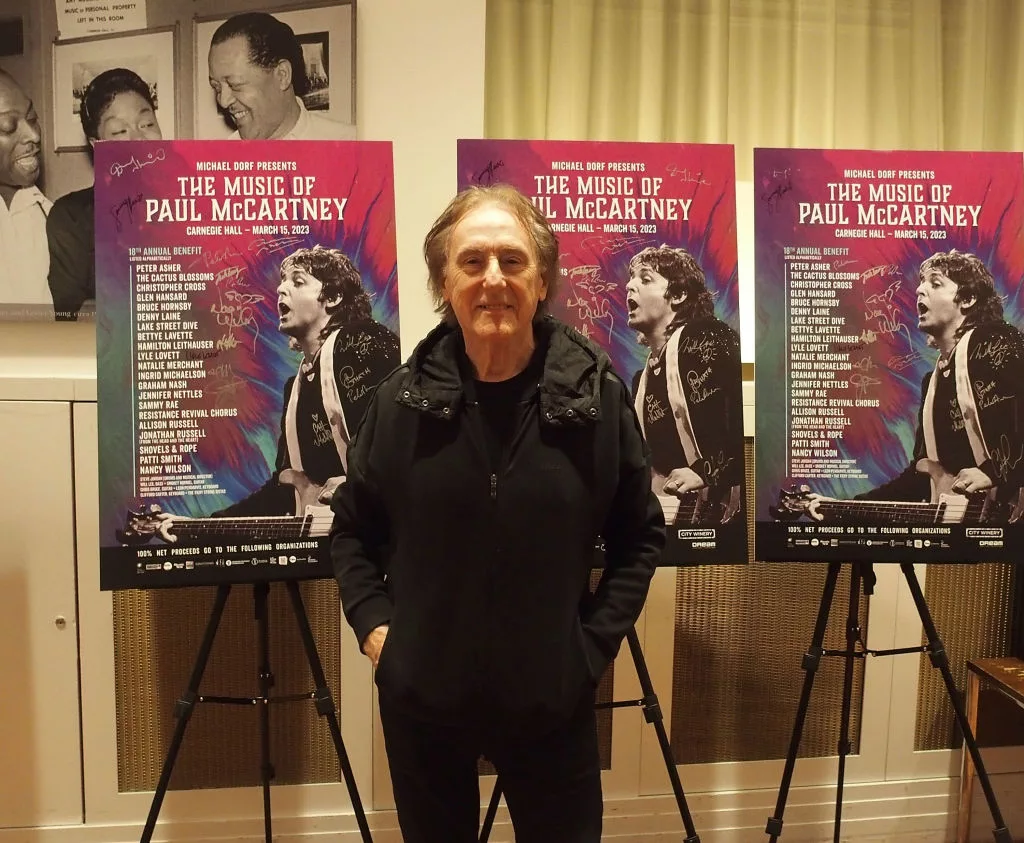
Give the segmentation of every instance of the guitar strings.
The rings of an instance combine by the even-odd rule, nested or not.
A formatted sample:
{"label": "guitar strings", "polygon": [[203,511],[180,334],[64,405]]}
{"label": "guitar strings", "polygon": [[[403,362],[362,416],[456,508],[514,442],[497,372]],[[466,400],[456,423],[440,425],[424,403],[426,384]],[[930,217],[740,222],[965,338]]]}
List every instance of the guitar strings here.
{"label": "guitar strings", "polygon": [[226,519],[184,519],[175,523],[171,531],[176,535],[182,536],[199,533],[209,535],[243,535],[260,538],[319,537],[328,535],[333,521],[333,514],[313,514],[305,516],[257,516]]}
{"label": "guitar strings", "polygon": [[836,515],[851,514],[855,517],[869,517],[883,521],[908,521],[912,523],[958,523],[971,519],[980,520],[985,510],[985,502],[960,497],[935,504],[925,503],[874,501],[859,502],[839,501],[821,501],[818,505],[819,511],[827,517],[830,512]]}

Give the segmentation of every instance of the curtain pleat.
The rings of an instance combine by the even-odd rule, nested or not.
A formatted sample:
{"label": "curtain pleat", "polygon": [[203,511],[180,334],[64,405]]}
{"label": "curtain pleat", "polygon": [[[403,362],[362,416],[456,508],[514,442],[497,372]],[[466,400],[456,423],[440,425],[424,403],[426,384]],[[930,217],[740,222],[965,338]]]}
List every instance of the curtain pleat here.
{"label": "curtain pleat", "polygon": [[486,133],[491,137],[702,142],[730,142],[737,146],[737,178],[750,180],[754,146],[1006,150],[1024,147],[1024,63],[1019,52],[1024,41],[1024,5],[1017,0],[488,0]]}

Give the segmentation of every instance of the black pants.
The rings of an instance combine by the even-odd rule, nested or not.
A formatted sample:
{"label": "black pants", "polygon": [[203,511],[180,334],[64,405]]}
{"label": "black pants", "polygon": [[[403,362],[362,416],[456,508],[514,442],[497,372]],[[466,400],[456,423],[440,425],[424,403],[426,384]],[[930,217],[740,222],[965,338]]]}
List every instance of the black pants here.
{"label": "black pants", "polygon": [[603,808],[593,695],[586,695],[570,719],[555,730],[526,738],[469,727],[428,724],[397,711],[381,696],[380,711],[397,810],[404,843],[477,843],[481,808],[476,760],[484,754],[497,770],[518,843],[600,843]]}

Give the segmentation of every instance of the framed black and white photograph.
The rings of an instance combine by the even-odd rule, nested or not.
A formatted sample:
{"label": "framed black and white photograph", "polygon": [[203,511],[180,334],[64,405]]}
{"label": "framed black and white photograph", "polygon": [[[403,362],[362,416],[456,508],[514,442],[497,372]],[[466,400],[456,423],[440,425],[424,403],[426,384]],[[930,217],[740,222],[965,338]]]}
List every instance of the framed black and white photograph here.
{"label": "framed black and white photograph", "polygon": [[149,85],[156,106],[156,114],[165,139],[176,138],[175,64],[176,26],[163,29],[120,33],[55,42],[53,49],[54,128],[55,148],[58,152],[84,150],[88,146],[79,117],[81,96],[91,80],[108,69],[121,67],[134,71]]}
{"label": "framed black and white photograph", "polygon": [[[351,0],[324,0],[302,8],[262,9],[290,27],[301,45],[309,89],[301,98],[307,110],[351,127],[351,137],[355,138],[355,3]],[[195,68],[194,137],[204,139],[229,138],[234,130],[229,114],[218,107],[216,94],[210,84],[208,60],[214,33],[229,16],[197,17],[193,23]]]}
{"label": "framed black and white photograph", "polygon": [[302,97],[306,108],[311,111],[330,111],[330,40],[328,31],[322,31],[301,34],[296,36],[302,47],[308,90]]}

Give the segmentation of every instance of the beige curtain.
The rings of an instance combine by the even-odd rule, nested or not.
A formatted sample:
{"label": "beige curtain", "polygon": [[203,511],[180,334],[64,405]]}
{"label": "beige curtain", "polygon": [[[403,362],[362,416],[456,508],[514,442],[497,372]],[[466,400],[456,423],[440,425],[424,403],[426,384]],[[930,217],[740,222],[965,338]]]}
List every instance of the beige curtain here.
{"label": "beige curtain", "polygon": [[1024,149],[1024,3],[1019,0],[488,0],[485,126],[488,137],[703,142],[735,143],[738,180],[750,180],[755,146],[1001,150]]}

